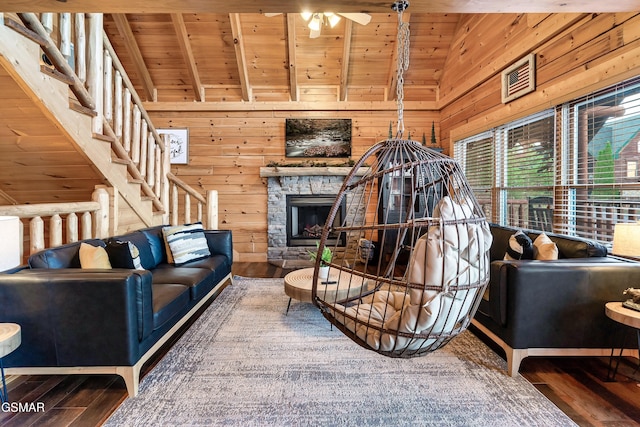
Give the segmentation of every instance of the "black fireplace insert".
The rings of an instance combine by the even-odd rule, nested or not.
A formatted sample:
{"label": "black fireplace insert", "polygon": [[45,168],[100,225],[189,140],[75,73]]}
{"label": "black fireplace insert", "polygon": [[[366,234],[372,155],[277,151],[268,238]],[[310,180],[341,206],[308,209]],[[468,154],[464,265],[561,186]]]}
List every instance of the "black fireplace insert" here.
{"label": "black fireplace insert", "polygon": [[[287,246],[291,247],[296,246],[314,246],[316,242],[320,240],[322,232],[332,206],[335,200],[336,195],[286,195],[287,219]],[[344,233],[333,233],[328,236],[327,245],[334,245],[345,246],[345,240]],[[346,214],[346,210],[345,201],[343,200],[333,222],[333,227],[338,227],[342,222]]]}

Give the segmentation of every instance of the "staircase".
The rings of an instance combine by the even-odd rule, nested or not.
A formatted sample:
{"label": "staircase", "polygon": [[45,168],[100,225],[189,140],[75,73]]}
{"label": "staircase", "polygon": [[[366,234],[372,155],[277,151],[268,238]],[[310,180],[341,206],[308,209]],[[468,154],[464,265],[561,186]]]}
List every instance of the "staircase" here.
{"label": "staircase", "polygon": [[[103,31],[101,14],[69,14],[40,14],[23,13],[10,16],[0,14],[4,25],[0,25],[0,64],[25,93],[86,159],[97,172],[103,185],[95,186],[109,193],[109,212],[101,212],[104,206],[91,205],[91,215],[108,218],[108,227],[100,227],[92,232],[97,237],[127,231],[125,225],[119,224],[119,218],[124,215],[130,218],[127,223],[142,227],[166,223],[191,222],[191,204],[196,206],[197,215],[196,220],[204,222],[208,228],[217,228],[217,193],[211,190],[205,197],[171,174],[168,144],[164,137],[158,135],[135,90]],[[17,214],[23,218],[39,218],[38,210],[30,203],[27,208],[0,206],[0,215]],[[63,213],[74,215],[78,210],[46,207],[47,215]],[[87,47],[86,52],[69,53],[69,44]],[[54,17],[60,19],[55,34],[59,41],[51,38]],[[77,239],[78,232],[68,232],[69,240]],[[205,205],[207,218],[201,217]],[[58,226],[59,217],[50,224]],[[181,195],[185,198],[183,204],[178,201]],[[26,210],[30,211],[29,215],[19,215]],[[31,246],[31,252],[42,248]]]}

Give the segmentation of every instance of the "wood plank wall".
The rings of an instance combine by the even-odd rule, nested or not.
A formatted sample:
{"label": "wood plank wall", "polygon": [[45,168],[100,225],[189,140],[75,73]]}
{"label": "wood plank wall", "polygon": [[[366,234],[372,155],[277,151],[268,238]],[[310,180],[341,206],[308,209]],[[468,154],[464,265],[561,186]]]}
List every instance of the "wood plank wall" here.
{"label": "wood plank wall", "polygon": [[[238,261],[266,261],[267,243],[267,180],[260,177],[259,170],[271,162],[286,163],[299,163],[304,160],[336,164],[347,159],[293,159],[285,157],[285,118],[352,118],[352,157],[355,161],[373,144],[388,137],[389,125],[393,121],[394,136],[397,119],[396,110],[380,111],[330,111],[322,109],[323,103],[318,101],[318,111],[197,111],[185,112],[175,111],[151,112],[152,119],[156,127],[189,128],[189,165],[172,165],[172,173],[203,193],[207,190],[219,190],[220,215],[219,228],[232,230],[234,249],[240,255]],[[421,141],[423,131],[429,144],[432,122],[436,122],[436,136],[439,128],[437,111],[406,111],[405,116],[405,138],[410,131],[412,139]]]}
{"label": "wood plank wall", "polygon": [[[405,112],[406,135],[410,131],[413,139],[420,140],[424,131],[428,142],[431,134],[431,122],[435,123],[437,141],[450,154],[454,139],[471,135],[636,75],[640,74],[640,14],[529,14],[466,15],[461,21],[443,72],[437,103],[442,109]],[[266,261],[267,239],[267,205],[266,180],[259,176],[259,168],[271,162],[292,162],[284,157],[284,118],[352,118],[353,134],[352,158],[357,159],[372,144],[387,137],[390,121],[396,122],[396,111],[330,111],[319,101],[314,111],[230,111],[180,110],[181,98],[167,99],[165,91],[162,110],[150,111],[156,127],[188,127],[190,133],[189,166],[173,166],[173,172],[187,183],[203,191],[216,188],[220,195],[220,228],[232,229],[234,237],[234,249],[239,253],[240,261]],[[500,74],[503,69],[533,51],[537,57],[537,90],[506,105],[501,104]],[[173,101],[175,109],[166,109]]]}
{"label": "wood plank wall", "polygon": [[[451,49],[440,88],[441,122],[442,143],[451,153],[454,140],[482,132],[496,126],[562,103],[640,74],[640,14],[635,13],[603,14],[585,14],[519,15],[511,14],[489,15],[466,15],[461,21]],[[526,95],[505,105],[501,103],[500,71],[531,52],[536,53],[536,91]]]}

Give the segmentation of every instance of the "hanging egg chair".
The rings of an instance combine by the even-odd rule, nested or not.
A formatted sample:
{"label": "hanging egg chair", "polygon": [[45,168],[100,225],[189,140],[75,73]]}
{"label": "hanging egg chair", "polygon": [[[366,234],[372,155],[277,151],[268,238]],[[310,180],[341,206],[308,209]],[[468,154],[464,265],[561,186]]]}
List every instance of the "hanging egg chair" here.
{"label": "hanging egg chair", "polygon": [[[328,279],[319,278],[320,258],[316,260],[312,290],[314,304],[319,307],[325,318],[358,344],[384,355],[394,357],[414,357],[436,350],[467,328],[479,304],[488,282],[490,245],[492,240],[487,221],[457,162],[412,140],[402,138],[401,69],[399,65],[399,136],[375,144],[357,162],[345,179],[327,218],[318,247],[319,252],[328,246],[333,252]],[[408,34],[402,35],[402,12],[409,4],[404,1],[394,3],[394,10],[399,6],[399,39],[408,43]],[[340,224],[336,222],[336,214],[345,205],[347,210]]]}

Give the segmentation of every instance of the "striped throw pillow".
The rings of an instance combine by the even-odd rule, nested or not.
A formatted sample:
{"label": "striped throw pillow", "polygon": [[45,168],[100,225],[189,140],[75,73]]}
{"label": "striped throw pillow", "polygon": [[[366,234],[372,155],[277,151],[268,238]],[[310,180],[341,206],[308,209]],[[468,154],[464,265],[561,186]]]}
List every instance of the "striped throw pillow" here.
{"label": "striped throw pillow", "polygon": [[202,223],[187,224],[178,226],[168,226],[163,228],[163,235],[168,248],[167,253],[169,262],[177,266],[190,262],[206,258],[211,255],[203,229]]}

